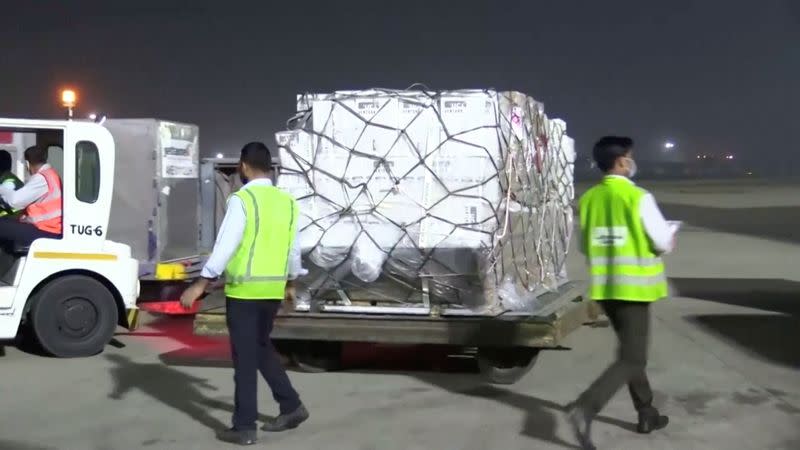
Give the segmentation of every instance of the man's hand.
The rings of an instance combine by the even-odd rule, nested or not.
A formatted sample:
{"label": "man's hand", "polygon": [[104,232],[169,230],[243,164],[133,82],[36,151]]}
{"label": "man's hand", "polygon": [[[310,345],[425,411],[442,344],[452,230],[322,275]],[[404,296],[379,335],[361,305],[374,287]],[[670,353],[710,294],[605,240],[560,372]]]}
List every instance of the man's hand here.
{"label": "man's hand", "polygon": [[184,308],[189,309],[193,306],[194,302],[198,299],[204,294],[206,289],[208,285],[208,280],[204,279],[200,279],[194,283],[188,288],[185,290],[181,296],[180,302]]}
{"label": "man's hand", "polygon": [[285,296],[284,300],[290,303],[294,301],[296,297],[296,290],[294,284],[295,283],[291,280],[287,282],[285,290]]}
{"label": "man's hand", "polygon": [[292,280],[288,281],[285,289],[285,293],[284,300],[281,308],[284,313],[290,313],[294,311],[294,301],[296,297],[296,290],[294,284]]}

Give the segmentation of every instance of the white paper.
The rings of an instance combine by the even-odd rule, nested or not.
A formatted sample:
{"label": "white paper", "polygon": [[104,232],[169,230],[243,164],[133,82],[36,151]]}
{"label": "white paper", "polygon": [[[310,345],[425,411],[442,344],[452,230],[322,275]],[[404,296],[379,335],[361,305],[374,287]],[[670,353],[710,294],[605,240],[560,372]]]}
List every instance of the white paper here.
{"label": "white paper", "polygon": [[198,147],[198,137],[192,133],[188,127],[183,127],[179,125],[165,122],[162,122],[159,126],[160,137],[162,176],[164,178],[198,178],[198,160],[199,156]]}

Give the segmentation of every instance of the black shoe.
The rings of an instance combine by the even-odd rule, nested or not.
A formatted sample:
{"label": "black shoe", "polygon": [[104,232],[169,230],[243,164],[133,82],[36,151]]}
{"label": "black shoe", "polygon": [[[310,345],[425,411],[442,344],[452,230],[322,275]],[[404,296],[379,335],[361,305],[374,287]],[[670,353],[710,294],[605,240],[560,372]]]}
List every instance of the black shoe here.
{"label": "black shoe", "polygon": [[291,413],[286,414],[282,414],[265,422],[261,429],[268,432],[280,432],[296,428],[309,418],[309,413],[304,405],[300,405],[296,410]]}
{"label": "black shoe", "polygon": [[245,446],[249,445],[253,445],[257,443],[257,434],[256,430],[237,430],[233,428],[219,431],[217,434],[217,438],[221,441]]}
{"label": "black shoe", "polygon": [[639,413],[639,418],[637,426],[637,433],[644,434],[650,434],[651,432],[665,428],[669,422],[668,416],[661,415],[655,408]]}
{"label": "black shoe", "polygon": [[568,420],[573,430],[574,435],[578,441],[579,445],[582,450],[596,450],[596,448],[592,442],[590,437],[591,431],[591,419],[586,411],[579,407],[572,407],[568,414]]}

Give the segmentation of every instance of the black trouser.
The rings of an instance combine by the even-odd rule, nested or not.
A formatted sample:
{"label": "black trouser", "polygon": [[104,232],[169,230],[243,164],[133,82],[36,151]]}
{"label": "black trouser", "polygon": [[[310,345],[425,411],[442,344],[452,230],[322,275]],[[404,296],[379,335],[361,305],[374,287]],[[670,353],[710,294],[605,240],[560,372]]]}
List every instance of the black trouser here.
{"label": "black trouser", "polygon": [[649,342],[650,326],[650,304],[646,302],[618,301],[599,301],[616,333],[619,341],[618,358],[605,371],[578,399],[577,404],[582,407],[592,416],[597,415],[622,386],[627,383],[634,406],[639,413],[645,413],[652,409],[653,394],[645,372]]}
{"label": "black trouser", "polygon": [[33,225],[28,223],[21,223],[17,217],[0,217],[0,240],[2,244],[14,246],[29,246],[35,240],[41,238],[59,238],[59,235],[50,233],[40,230]]}
{"label": "black trouser", "polygon": [[241,300],[226,298],[227,324],[229,331],[234,369],[235,393],[235,408],[233,416],[233,427],[239,430],[255,429],[258,413],[257,388],[259,370],[272,391],[273,397],[280,406],[280,413],[284,414],[294,412],[301,404],[298,394],[292,386],[278,354],[272,344],[270,337],[275,317],[281,306],[281,302],[276,300]]}

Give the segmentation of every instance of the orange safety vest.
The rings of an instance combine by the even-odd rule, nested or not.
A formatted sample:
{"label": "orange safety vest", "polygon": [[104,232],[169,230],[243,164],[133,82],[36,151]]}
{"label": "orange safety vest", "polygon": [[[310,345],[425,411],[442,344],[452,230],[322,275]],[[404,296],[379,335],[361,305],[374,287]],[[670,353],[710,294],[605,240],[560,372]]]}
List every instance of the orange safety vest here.
{"label": "orange safety vest", "polygon": [[29,205],[25,210],[25,214],[21,220],[34,226],[43,231],[55,234],[62,234],[62,188],[61,181],[56,171],[51,167],[37,172],[44,177],[48,188],[47,194],[35,202]]}

